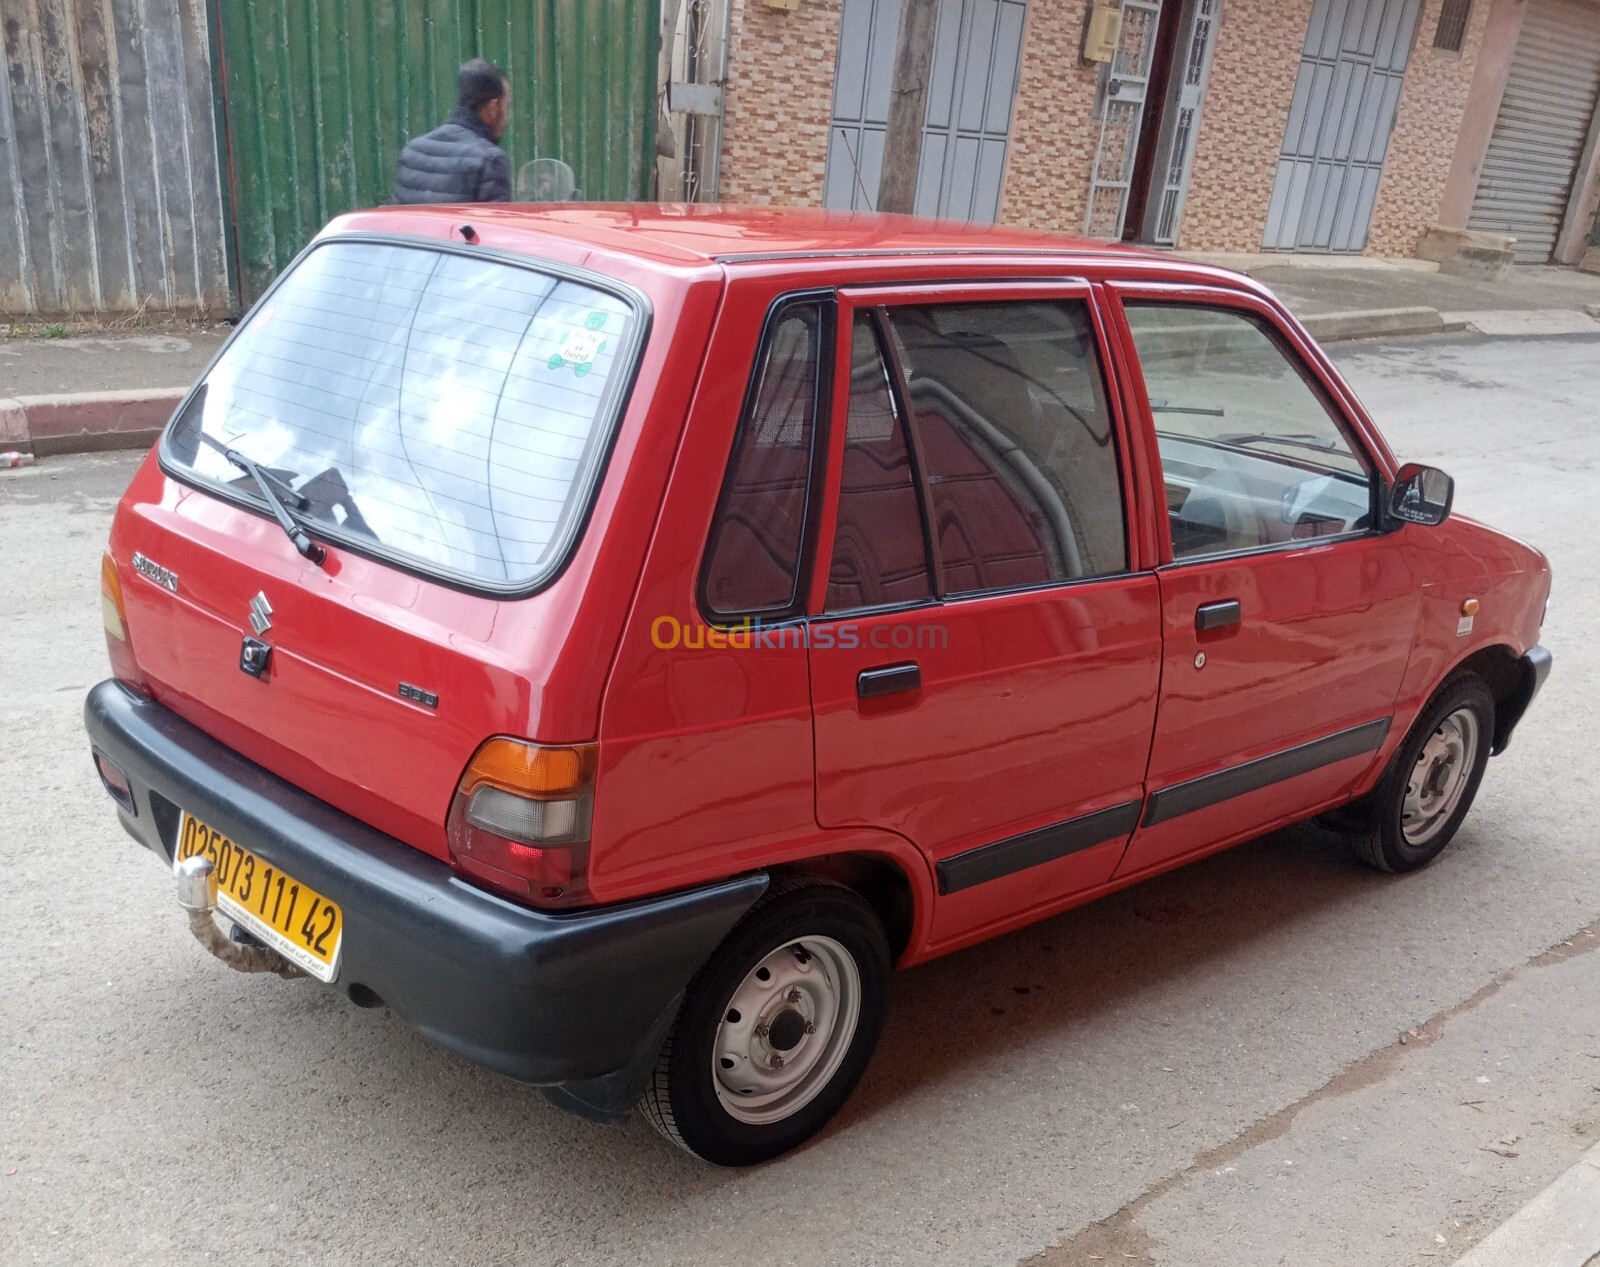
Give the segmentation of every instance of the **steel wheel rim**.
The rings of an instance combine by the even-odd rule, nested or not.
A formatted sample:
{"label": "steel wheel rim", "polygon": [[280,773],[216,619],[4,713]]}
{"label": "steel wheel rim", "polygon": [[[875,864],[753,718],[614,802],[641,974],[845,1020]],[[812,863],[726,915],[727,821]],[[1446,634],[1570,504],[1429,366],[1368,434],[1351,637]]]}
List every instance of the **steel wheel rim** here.
{"label": "steel wheel rim", "polygon": [[768,1125],[785,1119],[812,1101],[833,1078],[851,1044],[861,1011],[861,979],[855,960],[842,944],[827,936],[797,938],[773,950],[751,969],[724,1006],[713,1043],[711,1059],[713,1085],[725,1110],[738,1121],[752,1125]]}
{"label": "steel wheel rim", "polygon": [[1425,743],[1409,776],[1401,816],[1402,833],[1407,843],[1417,847],[1428,843],[1456,811],[1463,797],[1475,763],[1481,732],[1477,715],[1469,708],[1461,708],[1444,718]]}

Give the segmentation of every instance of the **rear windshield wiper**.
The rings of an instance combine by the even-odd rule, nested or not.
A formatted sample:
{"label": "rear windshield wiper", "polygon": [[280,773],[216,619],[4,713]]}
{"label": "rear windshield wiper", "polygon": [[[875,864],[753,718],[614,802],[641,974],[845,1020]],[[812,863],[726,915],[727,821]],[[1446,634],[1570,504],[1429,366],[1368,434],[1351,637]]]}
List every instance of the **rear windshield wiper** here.
{"label": "rear windshield wiper", "polygon": [[202,431],[197,431],[200,440],[219,452],[233,465],[242,470],[253,479],[277,521],[299,553],[319,567],[326,559],[326,549],[311,539],[293,513],[274,489],[274,485],[281,490],[298,510],[307,505],[306,499],[281,478],[263,469],[252,459]]}

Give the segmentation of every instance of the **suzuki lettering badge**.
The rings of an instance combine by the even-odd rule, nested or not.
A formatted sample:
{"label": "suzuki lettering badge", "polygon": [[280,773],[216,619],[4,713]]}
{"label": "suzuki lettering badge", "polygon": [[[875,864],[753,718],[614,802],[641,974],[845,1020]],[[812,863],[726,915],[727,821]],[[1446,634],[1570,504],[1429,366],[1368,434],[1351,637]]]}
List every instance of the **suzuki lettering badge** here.
{"label": "suzuki lettering badge", "polygon": [[271,617],[273,610],[263,591],[258,593],[250,602],[249,609],[250,623],[257,636],[262,636],[271,629]]}

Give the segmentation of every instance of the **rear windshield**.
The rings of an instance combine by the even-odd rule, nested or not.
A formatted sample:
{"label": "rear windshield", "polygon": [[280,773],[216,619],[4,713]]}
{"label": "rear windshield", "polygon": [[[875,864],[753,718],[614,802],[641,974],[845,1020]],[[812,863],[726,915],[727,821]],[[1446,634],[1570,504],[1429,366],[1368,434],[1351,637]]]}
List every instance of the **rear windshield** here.
{"label": "rear windshield", "polygon": [[222,452],[232,448],[287,483],[302,500],[295,513],[312,531],[476,586],[506,590],[531,588],[559,568],[583,519],[642,332],[642,315],[629,300],[581,280],[472,255],[366,241],[329,242],[310,251],[253,312],[174,423],[163,448],[168,463],[260,502],[258,486]]}

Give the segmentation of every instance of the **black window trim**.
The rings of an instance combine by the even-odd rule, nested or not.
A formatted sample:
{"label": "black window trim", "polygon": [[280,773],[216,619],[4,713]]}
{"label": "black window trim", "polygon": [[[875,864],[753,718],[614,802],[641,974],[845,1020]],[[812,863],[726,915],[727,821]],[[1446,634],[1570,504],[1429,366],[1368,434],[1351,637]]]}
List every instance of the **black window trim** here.
{"label": "black window trim", "polygon": [[376,232],[349,232],[319,235],[303,248],[247,311],[178,404],[161,433],[156,446],[158,467],[169,478],[267,519],[273,514],[261,498],[183,466],[171,453],[171,433],[232,343],[244,334],[253,318],[311,253],[332,244],[371,243],[484,259],[586,285],[621,300],[630,307],[636,323],[625,347],[619,350],[617,363],[625,366],[603,411],[596,414],[597,447],[581,506],[571,519],[552,563],[529,581],[499,584],[434,564],[320,520],[303,523],[311,537],[330,542],[352,554],[384,564],[404,574],[463,593],[507,601],[529,598],[554,584],[563,575],[584,536],[609,469],[620,427],[633,399],[653,323],[653,307],[645,294],[627,283],[593,270],[545,260],[517,252],[407,234]]}
{"label": "black window trim", "polygon": [[[781,293],[769,304],[751,366],[731,447],[723,466],[723,476],[697,572],[695,593],[698,612],[709,627],[723,630],[736,629],[749,620],[765,628],[803,621],[808,611],[820,518],[819,490],[826,482],[826,463],[834,393],[838,311],[837,292],[832,286]],[[800,550],[790,602],[782,607],[756,611],[720,612],[710,603],[707,588],[713,548],[729,495],[729,478],[752,419],[763,371],[779,321],[789,307],[816,305],[820,316],[813,397],[814,409],[800,539]]]}
{"label": "black window trim", "polygon": [[887,371],[892,407],[906,445],[921,523],[932,602],[943,603],[948,597],[942,553],[933,531],[931,487],[919,428],[914,424],[908,376],[890,320],[887,305],[877,304],[867,311],[880,356]]}
{"label": "black window trim", "polygon": [[[1203,308],[1242,318],[1260,330],[1280,353],[1323,408],[1357,459],[1366,467],[1369,495],[1369,525],[1365,528],[1324,536],[1179,557],[1175,555],[1156,564],[1156,571],[1321,547],[1386,535],[1381,508],[1387,487],[1381,464],[1375,460],[1358,428],[1353,427],[1344,409],[1310,369],[1303,354],[1285,336],[1274,319],[1252,306],[1228,303],[1224,293],[1193,297],[1177,294],[1158,295],[1140,289],[1116,294],[1129,337],[1128,341],[1152,436],[1157,442],[1151,454],[1154,472],[1165,489],[1165,470],[1142,362],[1126,311],[1134,307]],[[1168,515],[1164,496],[1156,502],[1158,515]],[[1166,545],[1171,553],[1170,535]]]}

